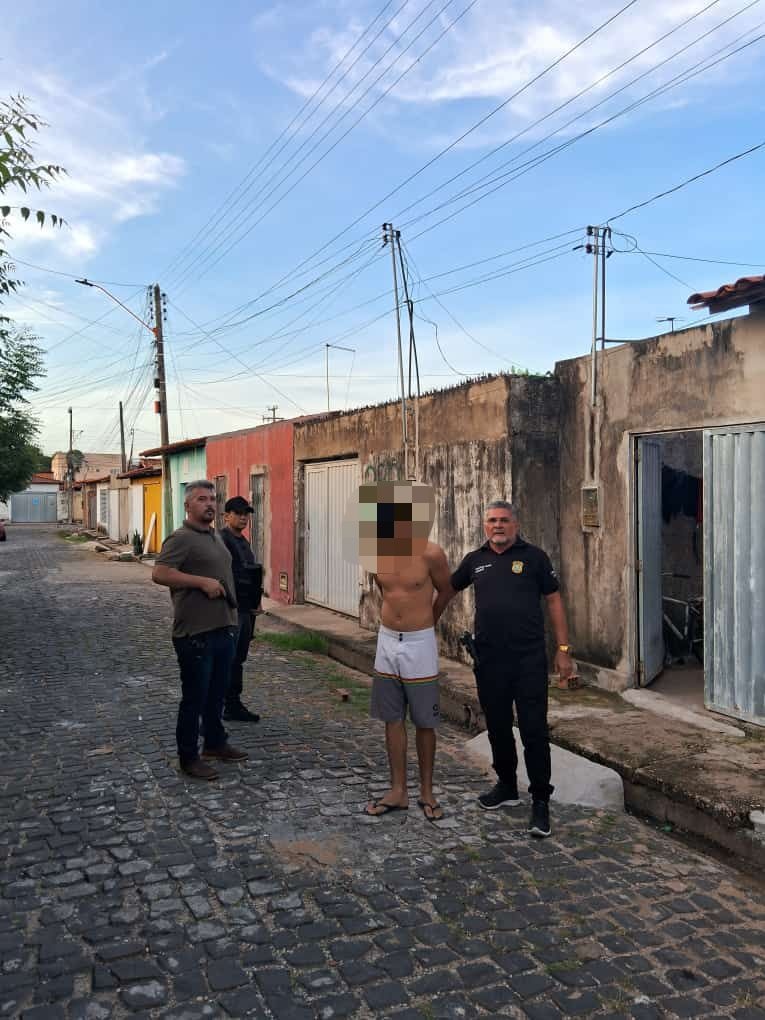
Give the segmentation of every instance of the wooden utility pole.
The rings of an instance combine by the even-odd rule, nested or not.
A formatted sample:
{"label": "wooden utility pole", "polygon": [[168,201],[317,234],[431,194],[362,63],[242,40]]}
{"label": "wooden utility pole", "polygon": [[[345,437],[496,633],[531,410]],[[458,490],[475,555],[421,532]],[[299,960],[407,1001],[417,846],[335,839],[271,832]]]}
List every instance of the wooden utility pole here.
{"label": "wooden utility pole", "polygon": [[[160,416],[160,440],[163,448],[169,444],[169,437],[164,350],[162,294],[159,285],[155,284],[153,288],[154,318],[154,328],[156,351],[156,385],[158,393],[157,410]],[[164,537],[168,536],[173,530],[172,487],[170,473],[170,463],[168,454],[163,452],[162,457]]]}
{"label": "wooden utility pole", "polygon": [[124,418],[123,409],[123,402],[119,401],[120,440],[121,446],[121,470],[124,474],[127,470],[127,464],[125,446]]}

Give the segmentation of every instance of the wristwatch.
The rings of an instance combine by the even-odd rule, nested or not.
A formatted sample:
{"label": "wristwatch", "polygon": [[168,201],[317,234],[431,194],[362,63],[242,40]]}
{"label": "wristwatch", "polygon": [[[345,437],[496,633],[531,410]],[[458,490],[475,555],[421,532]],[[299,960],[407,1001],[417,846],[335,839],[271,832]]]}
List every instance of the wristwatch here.
{"label": "wristwatch", "polygon": [[565,653],[569,653],[570,651],[571,646],[567,644],[560,644],[558,647],[558,651]]}

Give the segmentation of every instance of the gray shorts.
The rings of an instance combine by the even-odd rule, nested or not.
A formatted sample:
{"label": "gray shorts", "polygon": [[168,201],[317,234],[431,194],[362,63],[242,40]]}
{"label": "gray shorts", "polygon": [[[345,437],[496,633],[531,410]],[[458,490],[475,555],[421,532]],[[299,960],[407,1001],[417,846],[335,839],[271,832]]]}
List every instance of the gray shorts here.
{"label": "gray shorts", "polygon": [[414,726],[422,728],[435,728],[440,720],[440,703],[438,679],[438,653],[434,627],[412,632],[400,632],[381,626],[379,630],[370,709],[371,716],[386,722],[403,721],[408,711]]}

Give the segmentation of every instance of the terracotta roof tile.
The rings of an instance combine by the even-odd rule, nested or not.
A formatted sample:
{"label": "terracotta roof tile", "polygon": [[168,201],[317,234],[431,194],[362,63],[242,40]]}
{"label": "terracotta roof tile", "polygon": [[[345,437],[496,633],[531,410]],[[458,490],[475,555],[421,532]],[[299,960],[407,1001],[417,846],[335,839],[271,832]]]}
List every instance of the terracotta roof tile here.
{"label": "terracotta roof tile", "polygon": [[701,309],[707,307],[711,313],[742,307],[760,301],[765,301],[765,275],[742,277],[733,283],[721,285],[717,290],[694,293],[688,298],[687,302],[693,309]]}

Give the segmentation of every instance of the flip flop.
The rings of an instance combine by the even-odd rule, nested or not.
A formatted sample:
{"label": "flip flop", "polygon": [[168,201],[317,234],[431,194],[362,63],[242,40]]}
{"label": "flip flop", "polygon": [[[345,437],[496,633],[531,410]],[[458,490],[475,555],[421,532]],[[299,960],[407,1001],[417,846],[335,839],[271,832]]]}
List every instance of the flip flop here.
{"label": "flip flop", "polygon": [[[420,808],[421,808],[424,816],[430,823],[444,819],[444,813],[441,805],[437,802],[431,802],[420,800],[417,801]],[[433,814],[428,815],[427,810],[428,808]],[[436,816],[437,811],[441,811],[440,815]]]}
{"label": "flip flop", "polygon": [[381,800],[379,801],[373,801],[370,806],[374,809],[380,808],[384,810],[368,810],[369,805],[364,809],[364,813],[371,817],[381,817],[389,813],[397,811],[404,811],[408,810],[408,805],[394,805],[385,803]]}

